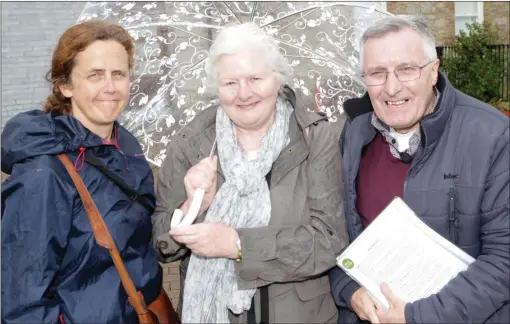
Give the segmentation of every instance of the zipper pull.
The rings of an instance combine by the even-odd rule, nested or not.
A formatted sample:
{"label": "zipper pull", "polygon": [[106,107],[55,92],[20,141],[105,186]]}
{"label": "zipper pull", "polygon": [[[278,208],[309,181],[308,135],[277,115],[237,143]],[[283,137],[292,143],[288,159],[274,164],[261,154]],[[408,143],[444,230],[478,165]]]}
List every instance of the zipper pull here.
{"label": "zipper pull", "polygon": [[457,227],[458,223],[456,218],[455,207],[455,193],[453,188],[450,188],[448,194],[448,203],[449,225],[449,232],[450,238],[452,241],[452,243],[457,244],[458,240],[458,229]]}
{"label": "zipper pull", "polygon": [[453,188],[450,188],[448,194],[449,203],[448,201],[449,211],[449,219],[450,221],[454,221],[455,220],[454,205],[454,192]]}

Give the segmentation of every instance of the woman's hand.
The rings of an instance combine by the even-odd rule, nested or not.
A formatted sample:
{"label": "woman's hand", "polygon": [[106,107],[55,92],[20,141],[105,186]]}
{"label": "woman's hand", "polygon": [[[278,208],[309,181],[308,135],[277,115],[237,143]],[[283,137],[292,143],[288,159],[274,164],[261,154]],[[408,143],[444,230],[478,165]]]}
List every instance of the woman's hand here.
{"label": "woman's hand", "polygon": [[201,223],[179,228],[173,229],[169,232],[174,240],[182,244],[184,244],[194,253],[201,256],[210,257],[236,259],[239,251],[237,245],[237,241],[239,238],[237,231],[235,229],[219,223]]}
{"label": "woman's hand", "polygon": [[184,178],[184,184],[186,192],[188,207],[193,197],[193,195],[197,188],[204,189],[205,193],[198,215],[202,215],[205,210],[207,210],[212,202],[217,190],[217,171],[218,159],[216,155],[211,158],[205,158],[188,170]]}

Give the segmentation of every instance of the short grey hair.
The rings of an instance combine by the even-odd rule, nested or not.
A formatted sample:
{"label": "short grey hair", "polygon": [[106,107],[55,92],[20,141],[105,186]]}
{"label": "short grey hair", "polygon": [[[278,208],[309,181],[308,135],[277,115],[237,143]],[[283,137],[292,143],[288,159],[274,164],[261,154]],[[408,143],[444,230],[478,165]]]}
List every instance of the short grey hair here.
{"label": "short grey hair", "polygon": [[409,28],[417,32],[421,37],[423,44],[424,55],[425,55],[429,61],[437,59],[437,55],[434,35],[433,35],[426,22],[421,16],[400,15],[396,16],[386,17],[377,21],[366,29],[362,35],[360,42],[360,49],[359,53],[360,61],[360,70],[363,71],[364,65],[363,59],[364,47],[365,44],[369,39],[382,37],[389,33],[395,32],[399,32],[407,28]]}
{"label": "short grey hair", "polygon": [[273,37],[269,35],[257,25],[253,23],[244,23],[235,25],[229,26],[220,31],[211,47],[209,51],[209,55],[205,62],[206,84],[208,92],[213,93],[217,93],[218,87],[215,66],[217,61],[221,55],[230,54],[236,54],[246,49],[259,51],[270,69],[275,72],[282,83],[284,85],[291,81],[292,73],[292,69],[283,54],[280,52],[278,44]]}

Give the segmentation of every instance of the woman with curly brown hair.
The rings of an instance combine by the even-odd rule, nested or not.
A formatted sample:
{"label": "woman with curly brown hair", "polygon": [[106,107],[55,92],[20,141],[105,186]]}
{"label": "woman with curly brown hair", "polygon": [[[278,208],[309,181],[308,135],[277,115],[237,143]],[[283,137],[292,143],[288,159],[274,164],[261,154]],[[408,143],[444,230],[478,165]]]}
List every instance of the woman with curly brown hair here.
{"label": "woman with curly brown hair", "polygon": [[128,103],[133,52],[133,42],[128,33],[120,26],[97,21],[83,23],[69,28],[61,37],[53,55],[51,71],[47,74],[53,89],[45,104],[44,111],[34,110],[19,114],[7,123],[2,134],[2,171],[11,175],[2,188],[2,323],[86,323],[132,323],[137,321],[137,314],[131,305],[116,268],[108,251],[97,243],[82,200],[72,180],[57,155],[64,154],[70,159],[89,192],[114,240],[133,283],[147,305],[162,297],[168,299],[162,290],[162,271],[157,261],[157,255],[151,244],[151,215],[155,202],[152,172],[135,137],[115,121]]}

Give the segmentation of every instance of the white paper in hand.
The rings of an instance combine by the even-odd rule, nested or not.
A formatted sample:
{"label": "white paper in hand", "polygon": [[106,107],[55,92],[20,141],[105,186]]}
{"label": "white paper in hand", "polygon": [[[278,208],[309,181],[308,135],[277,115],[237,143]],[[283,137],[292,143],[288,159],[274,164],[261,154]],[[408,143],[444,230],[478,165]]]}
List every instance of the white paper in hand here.
{"label": "white paper in hand", "polygon": [[437,233],[420,220],[401,198],[396,197],[382,212],[337,259],[337,264],[354,280],[367,289],[372,298],[381,306],[387,309],[389,305],[386,299],[380,290],[380,285],[384,282],[388,283],[394,294],[406,302],[410,302],[427,297],[437,292],[460,272],[465,270],[475,259]]}

